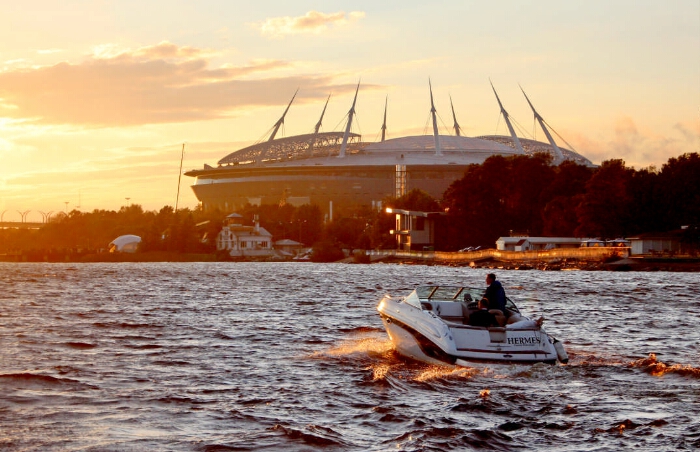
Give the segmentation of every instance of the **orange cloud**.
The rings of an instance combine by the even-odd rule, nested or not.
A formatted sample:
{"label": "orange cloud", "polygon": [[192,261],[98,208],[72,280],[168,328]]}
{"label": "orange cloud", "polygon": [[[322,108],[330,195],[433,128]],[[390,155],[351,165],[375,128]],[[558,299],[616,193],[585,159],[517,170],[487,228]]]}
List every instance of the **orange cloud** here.
{"label": "orange cloud", "polygon": [[632,118],[624,117],[618,119],[612,127],[613,131],[612,138],[605,140],[593,140],[576,133],[570,140],[576,144],[576,149],[588,158],[597,163],[614,158],[623,159],[627,165],[637,168],[652,166],[658,167],[667,162],[669,158],[676,157],[685,153],[700,151],[700,127],[693,131],[693,126],[689,124],[678,123],[663,135],[644,129],[640,130]]}
{"label": "orange cloud", "polygon": [[283,17],[269,18],[263,22],[258,24],[254,24],[254,27],[259,28],[262,35],[278,38],[284,35],[306,33],[317,34],[326,31],[330,25],[336,25],[341,26],[364,17],[365,12],[351,12],[347,15],[344,11],[327,14],[316,11],[309,11],[304,16],[292,17],[287,16]]}
{"label": "orange cloud", "polygon": [[[208,58],[213,52],[191,47],[180,47],[167,42],[127,52],[115,52],[107,46],[102,47],[84,61],[77,64],[64,62],[50,66],[0,71],[0,118],[29,119],[41,124],[65,124],[95,126],[119,126],[204,120],[226,117],[238,108],[285,103],[297,88],[301,87],[297,100],[324,98],[330,90],[334,93],[352,91],[352,85],[334,85],[330,76],[312,76],[300,75],[284,77],[271,76],[270,71],[291,66],[288,62],[275,60],[254,62],[247,66],[210,68]],[[255,74],[255,79],[245,78]]]}

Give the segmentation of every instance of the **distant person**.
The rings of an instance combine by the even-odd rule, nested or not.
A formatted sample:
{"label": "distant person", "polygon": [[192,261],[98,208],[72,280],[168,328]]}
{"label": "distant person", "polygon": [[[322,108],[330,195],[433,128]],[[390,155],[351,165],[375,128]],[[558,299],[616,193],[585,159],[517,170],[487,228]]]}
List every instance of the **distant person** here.
{"label": "distant person", "polygon": [[506,297],[505,292],[500,282],[496,280],[495,274],[491,273],[486,276],[487,289],[484,294],[484,298],[487,298],[489,302],[489,309],[499,309],[503,315],[506,315]]}
{"label": "distant person", "polygon": [[478,303],[478,310],[473,312],[469,315],[468,325],[472,326],[483,327],[500,326],[495,316],[488,310],[489,302],[486,298],[482,298]]}

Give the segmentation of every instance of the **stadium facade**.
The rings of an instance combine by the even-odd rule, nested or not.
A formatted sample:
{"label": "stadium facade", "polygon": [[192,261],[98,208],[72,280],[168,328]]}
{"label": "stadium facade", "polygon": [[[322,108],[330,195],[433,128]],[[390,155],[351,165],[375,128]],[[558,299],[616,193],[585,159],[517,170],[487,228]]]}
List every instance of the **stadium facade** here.
{"label": "stadium facade", "polygon": [[434,135],[410,136],[385,140],[386,120],[386,106],[381,141],[369,143],[361,141],[361,136],[350,132],[358,90],[349,112],[345,132],[319,132],[323,117],[322,113],[313,133],[282,138],[275,137],[295,97],[274,126],[268,140],[236,151],[222,158],[215,167],[205,164],[203,169],[187,171],[185,175],[197,178],[192,188],[203,209],[210,210],[234,211],[247,204],[259,205],[288,203],[293,205],[316,204],[332,219],[333,213],[364,205],[379,208],[386,197],[398,197],[413,189],[420,189],[439,200],[450,185],[462,176],[469,165],[482,163],[492,155],[512,156],[543,152],[551,154],[553,164],[558,164],[565,160],[571,160],[581,164],[594,166],[589,160],[573,151],[558,147],[542,119],[532,106],[533,113],[545,132],[549,143],[517,138],[507,113],[494,91],[511,136],[463,137],[453,111],[455,135],[440,135],[438,130],[431,89],[431,111]]}

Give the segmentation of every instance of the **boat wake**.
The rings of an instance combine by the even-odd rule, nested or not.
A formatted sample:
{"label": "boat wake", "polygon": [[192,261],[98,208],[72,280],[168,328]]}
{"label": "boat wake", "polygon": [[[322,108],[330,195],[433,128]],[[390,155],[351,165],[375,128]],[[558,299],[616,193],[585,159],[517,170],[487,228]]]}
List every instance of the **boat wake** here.
{"label": "boat wake", "polygon": [[390,353],[394,350],[394,346],[390,340],[376,337],[357,337],[352,339],[346,340],[340,344],[322,353],[323,355],[332,356],[347,356],[359,354],[371,357],[383,357]]}

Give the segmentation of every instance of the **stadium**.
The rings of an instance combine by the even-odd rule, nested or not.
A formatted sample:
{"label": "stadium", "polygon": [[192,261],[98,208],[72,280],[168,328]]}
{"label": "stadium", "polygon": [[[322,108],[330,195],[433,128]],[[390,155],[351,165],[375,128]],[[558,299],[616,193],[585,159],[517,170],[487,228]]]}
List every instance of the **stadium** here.
{"label": "stadium", "polygon": [[359,85],[343,132],[319,132],[323,117],[322,113],[313,133],[276,139],[276,134],[292,104],[294,96],[276,124],[268,140],[233,152],[219,160],[216,167],[205,164],[203,169],[187,171],[185,175],[197,178],[192,188],[204,210],[234,211],[245,205],[276,204],[288,203],[292,205],[317,204],[331,220],[334,213],[363,205],[381,208],[382,201],[388,197],[398,197],[414,189],[419,189],[439,200],[451,183],[462,177],[468,165],[482,163],[492,155],[529,155],[542,152],[550,154],[555,165],[567,160],[594,167],[588,159],[571,150],[559,147],[552,137],[544,121],[527,99],[550,143],[520,138],[516,135],[509,118],[494,89],[503,116],[511,136],[490,136],[470,137],[462,136],[455,116],[454,135],[439,134],[431,91],[431,110],[434,135],[409,136],[385,140],[386,118],[382,130],[382,139],[377,142],[362,142],[361,135],[350,132]]}

